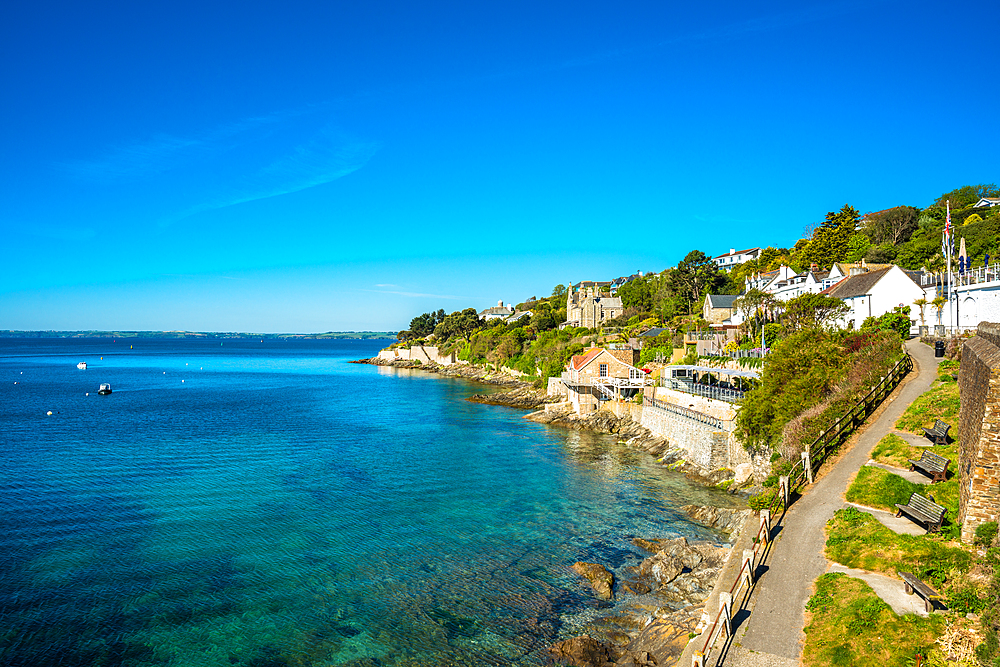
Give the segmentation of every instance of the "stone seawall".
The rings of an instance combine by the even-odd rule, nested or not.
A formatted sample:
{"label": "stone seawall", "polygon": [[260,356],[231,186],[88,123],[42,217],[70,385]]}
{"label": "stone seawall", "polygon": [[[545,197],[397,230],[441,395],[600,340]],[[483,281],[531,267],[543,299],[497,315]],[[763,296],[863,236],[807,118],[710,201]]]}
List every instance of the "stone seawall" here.
{"label": "stone seawall", "polygon": [[646,406],[641,413],[640,424],[656,435],[669,439],[672,445],[685,451],[689,461],[705,469],[712,470],[729,467],[729,458],[728,435],[725,431],[664,410]]}
{"label": "stone seawall", "polygon": [[972,541],[976,527],[986,522],[997,521],[1000,516],[1000,325],[986,322],[979,324],[977,335],[965,342],[962,352],[962,360],[959,378],[960,406],[958,437],[960,444],[959,453],[960,499],[959,518],[962,541]]}

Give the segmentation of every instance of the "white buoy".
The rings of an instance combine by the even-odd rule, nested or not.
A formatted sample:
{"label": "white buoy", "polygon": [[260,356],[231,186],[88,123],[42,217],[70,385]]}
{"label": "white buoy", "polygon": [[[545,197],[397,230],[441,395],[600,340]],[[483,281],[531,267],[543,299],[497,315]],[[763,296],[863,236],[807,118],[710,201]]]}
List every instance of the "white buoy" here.
{"label": "white buoy", "polygon": [[51,416],[53,413],[52,411],[48,411],[47,414],[47,415]]}
{"label": "white buoy", "polygon": [[182,379],[182,383],[186,381]]}
{"label": "white buoy", "polygon": [[88,391],[85,395],[85,396],[89,396],[89,392]]}

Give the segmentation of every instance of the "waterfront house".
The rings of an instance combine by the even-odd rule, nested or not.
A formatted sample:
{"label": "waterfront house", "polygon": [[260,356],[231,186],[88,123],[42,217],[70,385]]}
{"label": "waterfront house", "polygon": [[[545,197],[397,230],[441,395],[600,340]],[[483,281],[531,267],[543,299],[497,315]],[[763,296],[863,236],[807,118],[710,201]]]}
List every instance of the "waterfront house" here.
{"label": "waterfront house", "polygon": [[602,401],[613,399],[626,399],[632,397],[648,383],[645,372],[624,360],[634,358],[632,349],[613,350],[602,347],[593,347],[584,354],[573,356],[562,375],[562,383],[566,387],[568,400],[577,414],[584,414],[596,410]]}

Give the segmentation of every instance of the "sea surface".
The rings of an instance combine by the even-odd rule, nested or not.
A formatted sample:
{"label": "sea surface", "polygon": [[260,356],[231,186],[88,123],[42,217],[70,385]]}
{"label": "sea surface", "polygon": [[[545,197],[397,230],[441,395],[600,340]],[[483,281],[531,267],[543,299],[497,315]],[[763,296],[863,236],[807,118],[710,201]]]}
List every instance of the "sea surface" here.
{"label": "sea surface", "polygon": [[[580,633],[593,618],[610,612],[567,567],[578,560],[602,562],[615,570],[640,561],[644,555],[630,543],[634,536],[718,539],[717,535],[686,520],[678,509],[683,503],[728,503],[728,497],[692,484],[611,438],[544,426],[522,419],[522,411],[464,401],[484,386],[422,372],[347,363],[374,354],[389,341],[0,339],[0,665],[174,666],[397,665],[531,665],[544,663],[544,649],[553,641]],[[101,382],[112,383],[112,395],[97,395]]]}

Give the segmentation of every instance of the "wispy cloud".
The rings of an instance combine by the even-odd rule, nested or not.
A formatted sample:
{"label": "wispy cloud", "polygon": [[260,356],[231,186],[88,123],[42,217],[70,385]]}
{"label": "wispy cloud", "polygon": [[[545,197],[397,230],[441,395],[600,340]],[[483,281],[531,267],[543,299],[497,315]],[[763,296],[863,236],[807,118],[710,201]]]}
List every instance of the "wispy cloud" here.
{"label": "wispy cloud", "polygon": [[299,191],[335,181],[362,168],[380,148],[379,142],[359,138],[340,129],[330,121],[332,105],[326,104],[241,119],[189,137],[159,135],[130,145],[115,147],[92,159],[62,163],[60,168],[74,179],[119,191],[125,184],[149,218],[159,219],[161,227],[198,213]]}
{"label": "wispy cloud", "polygon": [[386,288],[397,288],[400,286],[393,284],[376,284],[375,287]]}

